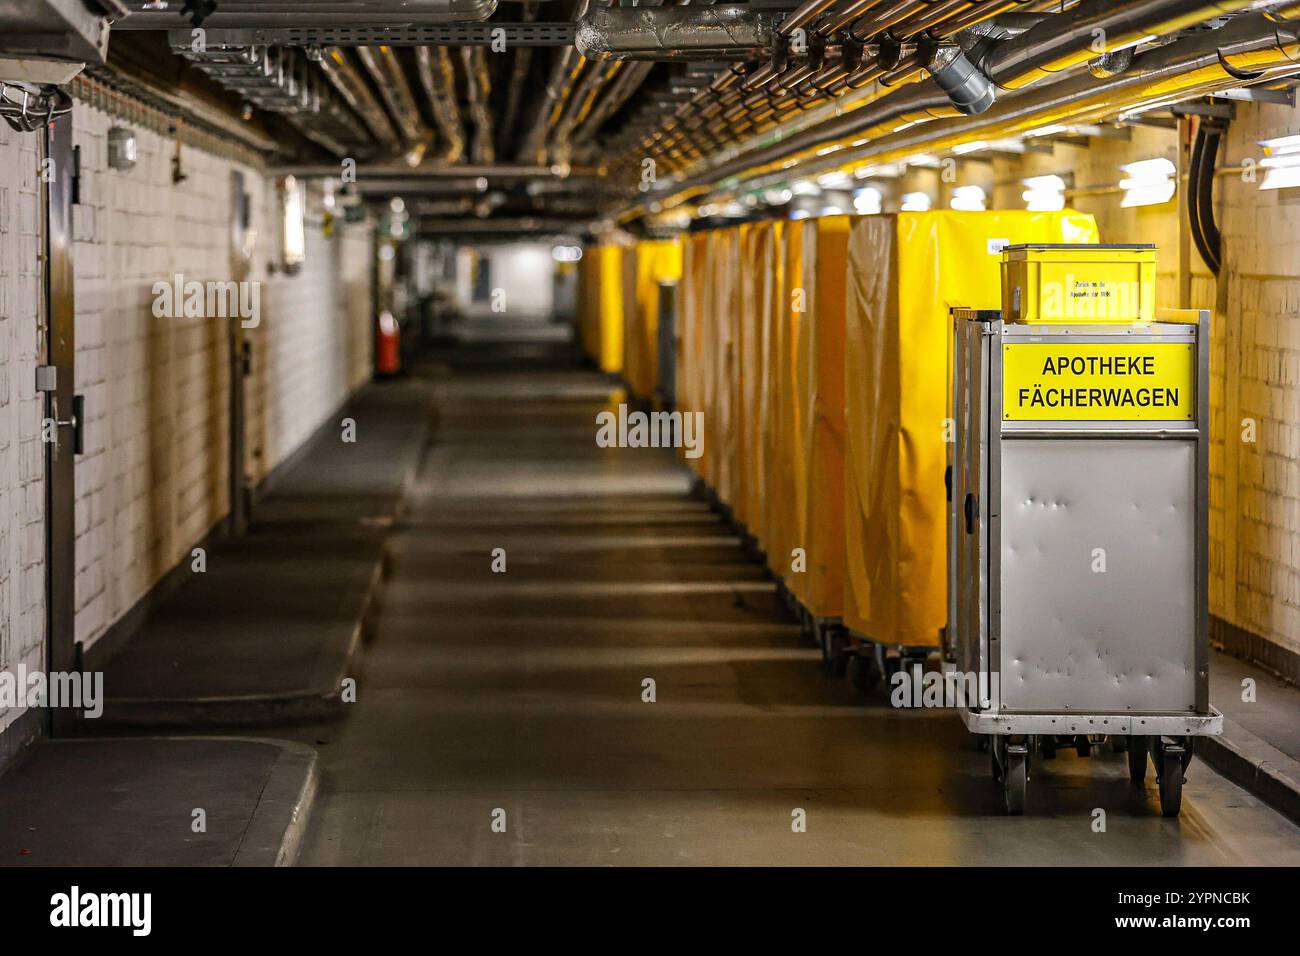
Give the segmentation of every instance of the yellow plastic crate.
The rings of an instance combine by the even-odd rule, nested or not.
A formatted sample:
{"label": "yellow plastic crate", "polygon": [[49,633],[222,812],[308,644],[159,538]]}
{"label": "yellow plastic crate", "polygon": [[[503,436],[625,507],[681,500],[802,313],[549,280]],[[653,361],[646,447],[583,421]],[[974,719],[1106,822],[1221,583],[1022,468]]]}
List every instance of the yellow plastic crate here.
{"label": "yellow plastic crate", "polygon": [[1005,320],[1018,323],[1151,323],[1155,317],[1155,246],[1146,244],[1098,245],[1064,244],[1025,244],[1006,246],[1002,256],[1002,297]]}

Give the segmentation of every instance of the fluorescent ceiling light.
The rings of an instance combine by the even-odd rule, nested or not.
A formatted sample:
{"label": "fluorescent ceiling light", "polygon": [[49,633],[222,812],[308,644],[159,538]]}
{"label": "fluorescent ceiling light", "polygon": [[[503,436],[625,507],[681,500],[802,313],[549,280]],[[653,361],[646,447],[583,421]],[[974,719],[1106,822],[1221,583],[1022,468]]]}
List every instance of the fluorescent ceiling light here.
{"label": "fluorescent ceiling light", "polygon": [[1260,190],[1268,190],[1300,187],[1300,134],[1266,140],[1259,142],[1266,154],[1259,164],[1266,172],[1260,183]]}
{"label": "fluorescent ceiling light", "polygon": [[950,207],[955,210],[972,211],[982,211],[986,209],[986,194],[983,188],[977,185],[967,185],[954,188],[950,201]]}
{"label": "fluorescent ceiling light", "polygon": [[931,207],[931,200],[928,194],[921,192],[913,192],[902,195],[901,211],[928,211]]}
{"label": "fluorescent ceiling light", "polygon": [[824,189],[848,188],[851,184],[851,178],[848,173],[842,171],[825,174],[817,178],[816,182],[818,186]]}
{"label": "fluorescent ceiling light", "polygon": [[868,186],[857,189],[854,193],[853,201],[855,210],[858,214],[869,215],[881,213],[883,197],[881,191],[873,187]]}
{"label": "fluorescent ceiling light", "polygon": [[1163,157],[1121,165],[1121,169],[1127,177],[1118,184],[1124,192],[1122,207],[1134,207],[1166,203],[1173,197],[1176,187],[1175,175],[1177,171],[1172,161]]}
{"label": "fluorescent ceiling light", "polygon": [[1037,212],[1064,210],[1066,183],[1059,175],[1046,175],[1027,178],[1021,181],[1026,188],[1022,194],[1027,210]]}

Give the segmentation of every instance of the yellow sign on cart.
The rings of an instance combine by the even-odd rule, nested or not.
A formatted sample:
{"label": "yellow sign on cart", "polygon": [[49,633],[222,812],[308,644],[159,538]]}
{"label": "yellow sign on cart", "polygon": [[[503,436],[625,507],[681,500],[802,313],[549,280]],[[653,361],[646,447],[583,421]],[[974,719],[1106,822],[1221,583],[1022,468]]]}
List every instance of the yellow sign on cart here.
{"label": "yellow sign on cart", "polygon": [[1194,420],[1195,344],[1162,342],[1072,343],[1004,343],[1003,379],[1003,421],[1125,421],[1132,420],[1155,421]]}

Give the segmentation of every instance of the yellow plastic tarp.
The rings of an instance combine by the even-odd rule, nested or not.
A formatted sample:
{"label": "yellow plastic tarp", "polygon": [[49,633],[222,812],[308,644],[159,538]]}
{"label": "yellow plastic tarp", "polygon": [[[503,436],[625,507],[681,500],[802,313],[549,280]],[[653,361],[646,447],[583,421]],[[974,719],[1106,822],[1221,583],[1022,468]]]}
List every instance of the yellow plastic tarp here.
{"label": "yellow plastic tarp", "polygon": [[846,578],[844,622],[853,631],[887,644],[935,647],[946,618],[946,495],[944,481],[950,427],[951,307],[1000,308],[1000,245],[1008,242],[1098,242],[1093,217],[1069,211],[1050,213],[1015,211],[966,212],[942,211],[856,218],[850,230],[846,306],[845,423],[845,512]]}
{"label": "yellow plastic tarp", "polygon": [[803,237],[803,263],[804,313],[799,324],[799,346],[796,354],[795,383],[801,430],[796,471],[796,546],[805,549],[805,571],[790,575],[790,586],[805,608],[818,617],[842,616],[845,556],[843,518],[845,318],[845,286],[850,216],[819,218],[805,227]]}
{"label": "yellow plastic tarp", "polygon": [[676,240],[645,240],[637,243],[628,253],[632,264],[624,269],[630,279],[630,301],[625,311],[624,348],[624,376],[633,395],[646,400],[654,395],[658,383],[660,282],[680,280],[683,266],[682,243]]}
{"label": "yellow plastic tarp", "polygon": [[737,447],[735,397],[736,336],[738,315],[734,300],[739,267],[739,228],[728,228],[713,231],[711,244],[710,321],[713,334],[712,340],[713,384],[711,414],[706,421],[705,434],[706,455],[712,447],[715,462],[714,485],[721,500],[729,505],[735,501],[737,490]]}
{"label": "yellow plastic tarp", "polygon": [[[684,415],[705,410],[703,375],[705,359],[702,312],[707,261],[708,233],[691,234],[685,241],[683,269],[684,276],[678,299],[677,407]],[[701,478],[707,480],[707,457],[703,455],[692,458],[686,458],[684,448],[678,447],[678,456]],[[705,448],[708,447],[706,422]]]}
{"label": "yellow plastic tarp", "polygon": [[781,306],[784,296],[784,221],[774,221],[768,225],[763,237],[762,266],[765,273],[762,296],[760,357],[762,365],[759,392],[759,438],[762,448],[763,485],[759,507],[761,514],[755,534],[773,564],[771,555],[780,545],[774,541],[775,525],[779,515],[775,503],[781,496],[778,478],[781,454],[777,432],[779,420],[779,387],[777,383],[781,360]]}
{"label": "yellow plastic tarp", "polygon": [[736,518],[748,528],[752,529],[762,488],[761,471],[760,434],[758,430],[758,388],[761,357],[761,285],[764,279],[760,256],[763,225],[746,222],[739,229],[739,261],[737,305],[736,422],[737,439],[736,456],[740,487],[733,507]]}
{"label": "yellow plastic tarp", "polygon": [[613,244],[587,247],[580,264],[579,319],[579,340],[584,352],[605,372],[616,373],[622,370],[623,350],[623,248]]}

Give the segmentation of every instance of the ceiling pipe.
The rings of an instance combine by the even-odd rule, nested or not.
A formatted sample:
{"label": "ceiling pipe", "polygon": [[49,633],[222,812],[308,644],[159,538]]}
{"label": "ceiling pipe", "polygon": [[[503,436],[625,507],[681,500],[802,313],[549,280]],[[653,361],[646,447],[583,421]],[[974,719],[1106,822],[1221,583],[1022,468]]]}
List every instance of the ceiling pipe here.
{"label": "ceiling pipe", "polygon": [[775,17],[743,3],[711,6],[677,6],[599,7],[578,20],[574,46],[584,57],[595,60],[616,59],[668,60],[746,58],[772,45],[775,34]]}
{"label": "ceiling pipe", "polygon": [[[504,154],[511,145],[511,137],[515,128],[523,96],[524,86],[531,67],[533,52],[532,47],[520,46],[515,49],[512,58],[510,75],[506,88],[506,100],[497,129],[499,153]],[[537,19],[539,3],[526,1],[523,6],[523,22],[532,23]]]}
{"label": "ceiling pipe", "polygon": [[[991,106],[996,94],[993,85],[1025,84],[1053,72],[1044,66],[1059,62],[1083,63],[1103,52],[1119,49],[1160,31],[1180,28],[1193,16],[1192,23],[1235,7],[1259,6],[1258,0],[1222,0],[1216,3],[1193,3],[1189,9],[1188,0],[1145,0],[1118,8],[1112,0],[1086,0],[1066,12],[1047,17],[1021,31],[1000,30],[997,35],[1007,41],[994,47],[978,26],[966,28],[978,32],[965,42],[970,50],[941,52],[938,61],[925,67],[944,74],[939,84],[948,90],[953,107],[961,113],[976,113]],[[867,56],[855,72],[846,76],[838,63],[821,70],[812,90],[804,89],[805,109],[822,99],[817,90],[833,97],[889,75]],[[868,33],[899,24],[924,6],[939,6],[932,0],[907,0],[872,7],[870,16],[856,19],[848,33],[865,40]],[[972,11],[959,22],[967,22],[978,13],[986,23],[1009,4],[988,2],[972,5]],[[744,127],[741,110],[734,107],[728,113],[732,125]],[[1066,51],[1058,37],[1061,32],[1072,38],[1078,48]],[[761,132],[775,125],[769,117],[753,131]],[[1293,2],[1278,7],[1300,7]],[[1097,49],[1099,39],[1104,49]]]}
{"label": "ceiling pipe", "polygon": [[416,48],[417,71],[440,137],[439,157],[444,162],[450,164],[460,161],[464,152],[464,133],[455,91],[455,69],[446,47],[421,46]]}
{"label": "ceiling pipe", "polygon": [[[554,63],[546,84],[544,95],[518,153],[517,160],[521,162],[535,162],[544,166],[547,160],[545,145],[547,131],[554,125],[585,61],[575,46],[566,46]],[[574,19],[579,22],[585,15],[589,7],[589,0],[577,0],[574,9]]]}
{"label": "ceiling pipe", "polygon": [[324,73],[350,107],[358,114],[376,140],[383,146],[390,149],[396,149],[400,143],[383,109],[371,93],[361,74],[352,64],[345,51],[337,47],[330,47],[324,51],[319,64]]}
{"label": "ceiling pipe", "polygon": [[571,159],[572,136],[576,127],[586,121],[592,112],[600,92],[618,75],[625,65],[621,60],[592,63],[568,101],[554,130],[549,145],[550,154],[559,164],[568,164]]}
{"label": "ceiling pipe", "polygon": [[1086,0],[1067,11],[1053,16],[1016,37],[993,48],[978,65],[996,84],[1006,89],[1017,89],[1048,76],[1079,66],[1103,53],[1135,45],[1147,38],[1169,34],[1212,18],[1235,13],[1259,5],[1257,0],[1218,0],[1214,2],[1192,2],[1188,0],[1154,0],[1118,5],[1111,0]]}
{"label": "ceiling pipe", "polygon": [[1104,81],[1084,72],[1000,100],[986,113],[950,122],[922,122],[898,132],[889,132],[904,122],[941,117],[948,97],[931,84],[916,86],[899,95],[891,95],[767,149],[759,150],[671,186],[671,195],[660,198],[664,206],[674,205],[691,192],[697,194],[723,179],[754,178],[822,152],[848,137],[879,136],[866,145],[799,166],[801,177],[862,161],[891,161],[925,149],[945,149],[963,142],[1019,135],[1058,122],[1086,122],[1126,111],[1155,109],[1218,90],[1300,74],[1300,39],[1293,30],[1258,15],[1241,15],[1218,30],[1206,31],[1135,55],[1128,70]]}
{"label": "ceiling pipe", "polygon": [[414,166],[419,164],[432,141],[432,134],[422,120],[414,97],[393,49],[387,46],[357,47],[357,54],[373,80],[391,115],[403,140],[403,147],[407,152],[407,164]]}
{"label": "ceiling pipe", "polygon": [[480,46],[472,47],[462,47],[461,51],[466,79],[466,88],[469,113],[474,125],[474,132],[471,142],[470,153],[472,161],[479,164],[492,164],[495,160],[492,116],[488,108],[490,93],[490,77],[488,72],[485,48]]}

